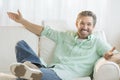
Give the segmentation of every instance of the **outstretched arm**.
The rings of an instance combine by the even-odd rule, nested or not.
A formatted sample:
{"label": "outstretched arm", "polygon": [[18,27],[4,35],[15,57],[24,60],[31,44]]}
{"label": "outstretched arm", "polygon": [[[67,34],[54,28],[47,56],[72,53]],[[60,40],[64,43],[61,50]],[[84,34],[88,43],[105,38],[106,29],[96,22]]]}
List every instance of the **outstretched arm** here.
{"label": "outstretched arm", "polygon": [[7,13],[10,19],[14,20],[14,21],[19,23],[23,25],[24,25],[25,28],[35,34],[39,36],[43,29],[43,27],[39,25],[34,24],[28,21],[23,18],[21,12],[18,10],[17,12],[19,13],[7,12]]}

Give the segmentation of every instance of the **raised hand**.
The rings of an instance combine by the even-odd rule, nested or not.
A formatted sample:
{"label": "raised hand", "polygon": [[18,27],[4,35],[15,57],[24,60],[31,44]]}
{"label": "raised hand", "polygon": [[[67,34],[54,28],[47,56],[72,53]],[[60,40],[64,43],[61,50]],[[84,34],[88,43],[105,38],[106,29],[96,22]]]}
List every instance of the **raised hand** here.
{"label": "raised hand", "polygon": [[21,22],[23,19],[22,15],[18,9],[17,13],[9,12],[7,12],[8,15],[10,19],[11,19],[19,23],[21,23]]}
{"label": "raised hand", "polygon": [[9,12],[7,12],[8,15],[10,19],[11,19],[23,25],[26,29],[35,34],[39,36],[40,36],[41,31],[42,33],[43,27],[40,25],[34,24],[26,20],[22,17],[22,15],[18,9],[17,13]]}
{"label": "raised hand", "polygon": [[113,56],[113,52],[115,49],[115,48],[114,46],[111,50],[106,53],[105,53],[104,57],[107,61],[108,60]]}

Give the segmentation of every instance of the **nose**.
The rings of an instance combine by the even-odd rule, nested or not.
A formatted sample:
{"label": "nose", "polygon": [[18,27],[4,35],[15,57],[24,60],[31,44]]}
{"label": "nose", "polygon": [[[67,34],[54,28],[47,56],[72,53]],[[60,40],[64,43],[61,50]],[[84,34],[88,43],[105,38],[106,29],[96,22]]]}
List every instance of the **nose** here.
{"label": "nose", "polygon": [[83,28],[86,29],[89,27],[87,25],[83,25]]}

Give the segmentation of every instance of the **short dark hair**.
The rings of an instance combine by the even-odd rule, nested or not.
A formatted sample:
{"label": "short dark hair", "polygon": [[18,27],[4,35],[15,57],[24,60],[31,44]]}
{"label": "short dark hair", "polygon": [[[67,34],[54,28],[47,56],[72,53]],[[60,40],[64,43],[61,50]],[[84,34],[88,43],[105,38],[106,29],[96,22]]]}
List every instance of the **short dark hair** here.
{"label": "short dark hair", "polygon": [[91,11],[83,11],[79,13],[77,17],[77,21],[81,16],[89,16],[93,18],[93,23],[94,27],[97,21],[96,15]]}

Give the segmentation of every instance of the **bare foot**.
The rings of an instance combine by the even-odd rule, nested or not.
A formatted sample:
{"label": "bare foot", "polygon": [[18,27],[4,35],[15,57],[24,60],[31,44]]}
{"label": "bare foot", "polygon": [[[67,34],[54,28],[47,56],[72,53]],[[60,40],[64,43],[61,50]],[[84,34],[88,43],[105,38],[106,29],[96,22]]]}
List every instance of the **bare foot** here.
{"label": "bare foot", "polygon": [[16,77],[13,75],[4,73],[0,73],[0,80],[16,80]]}

